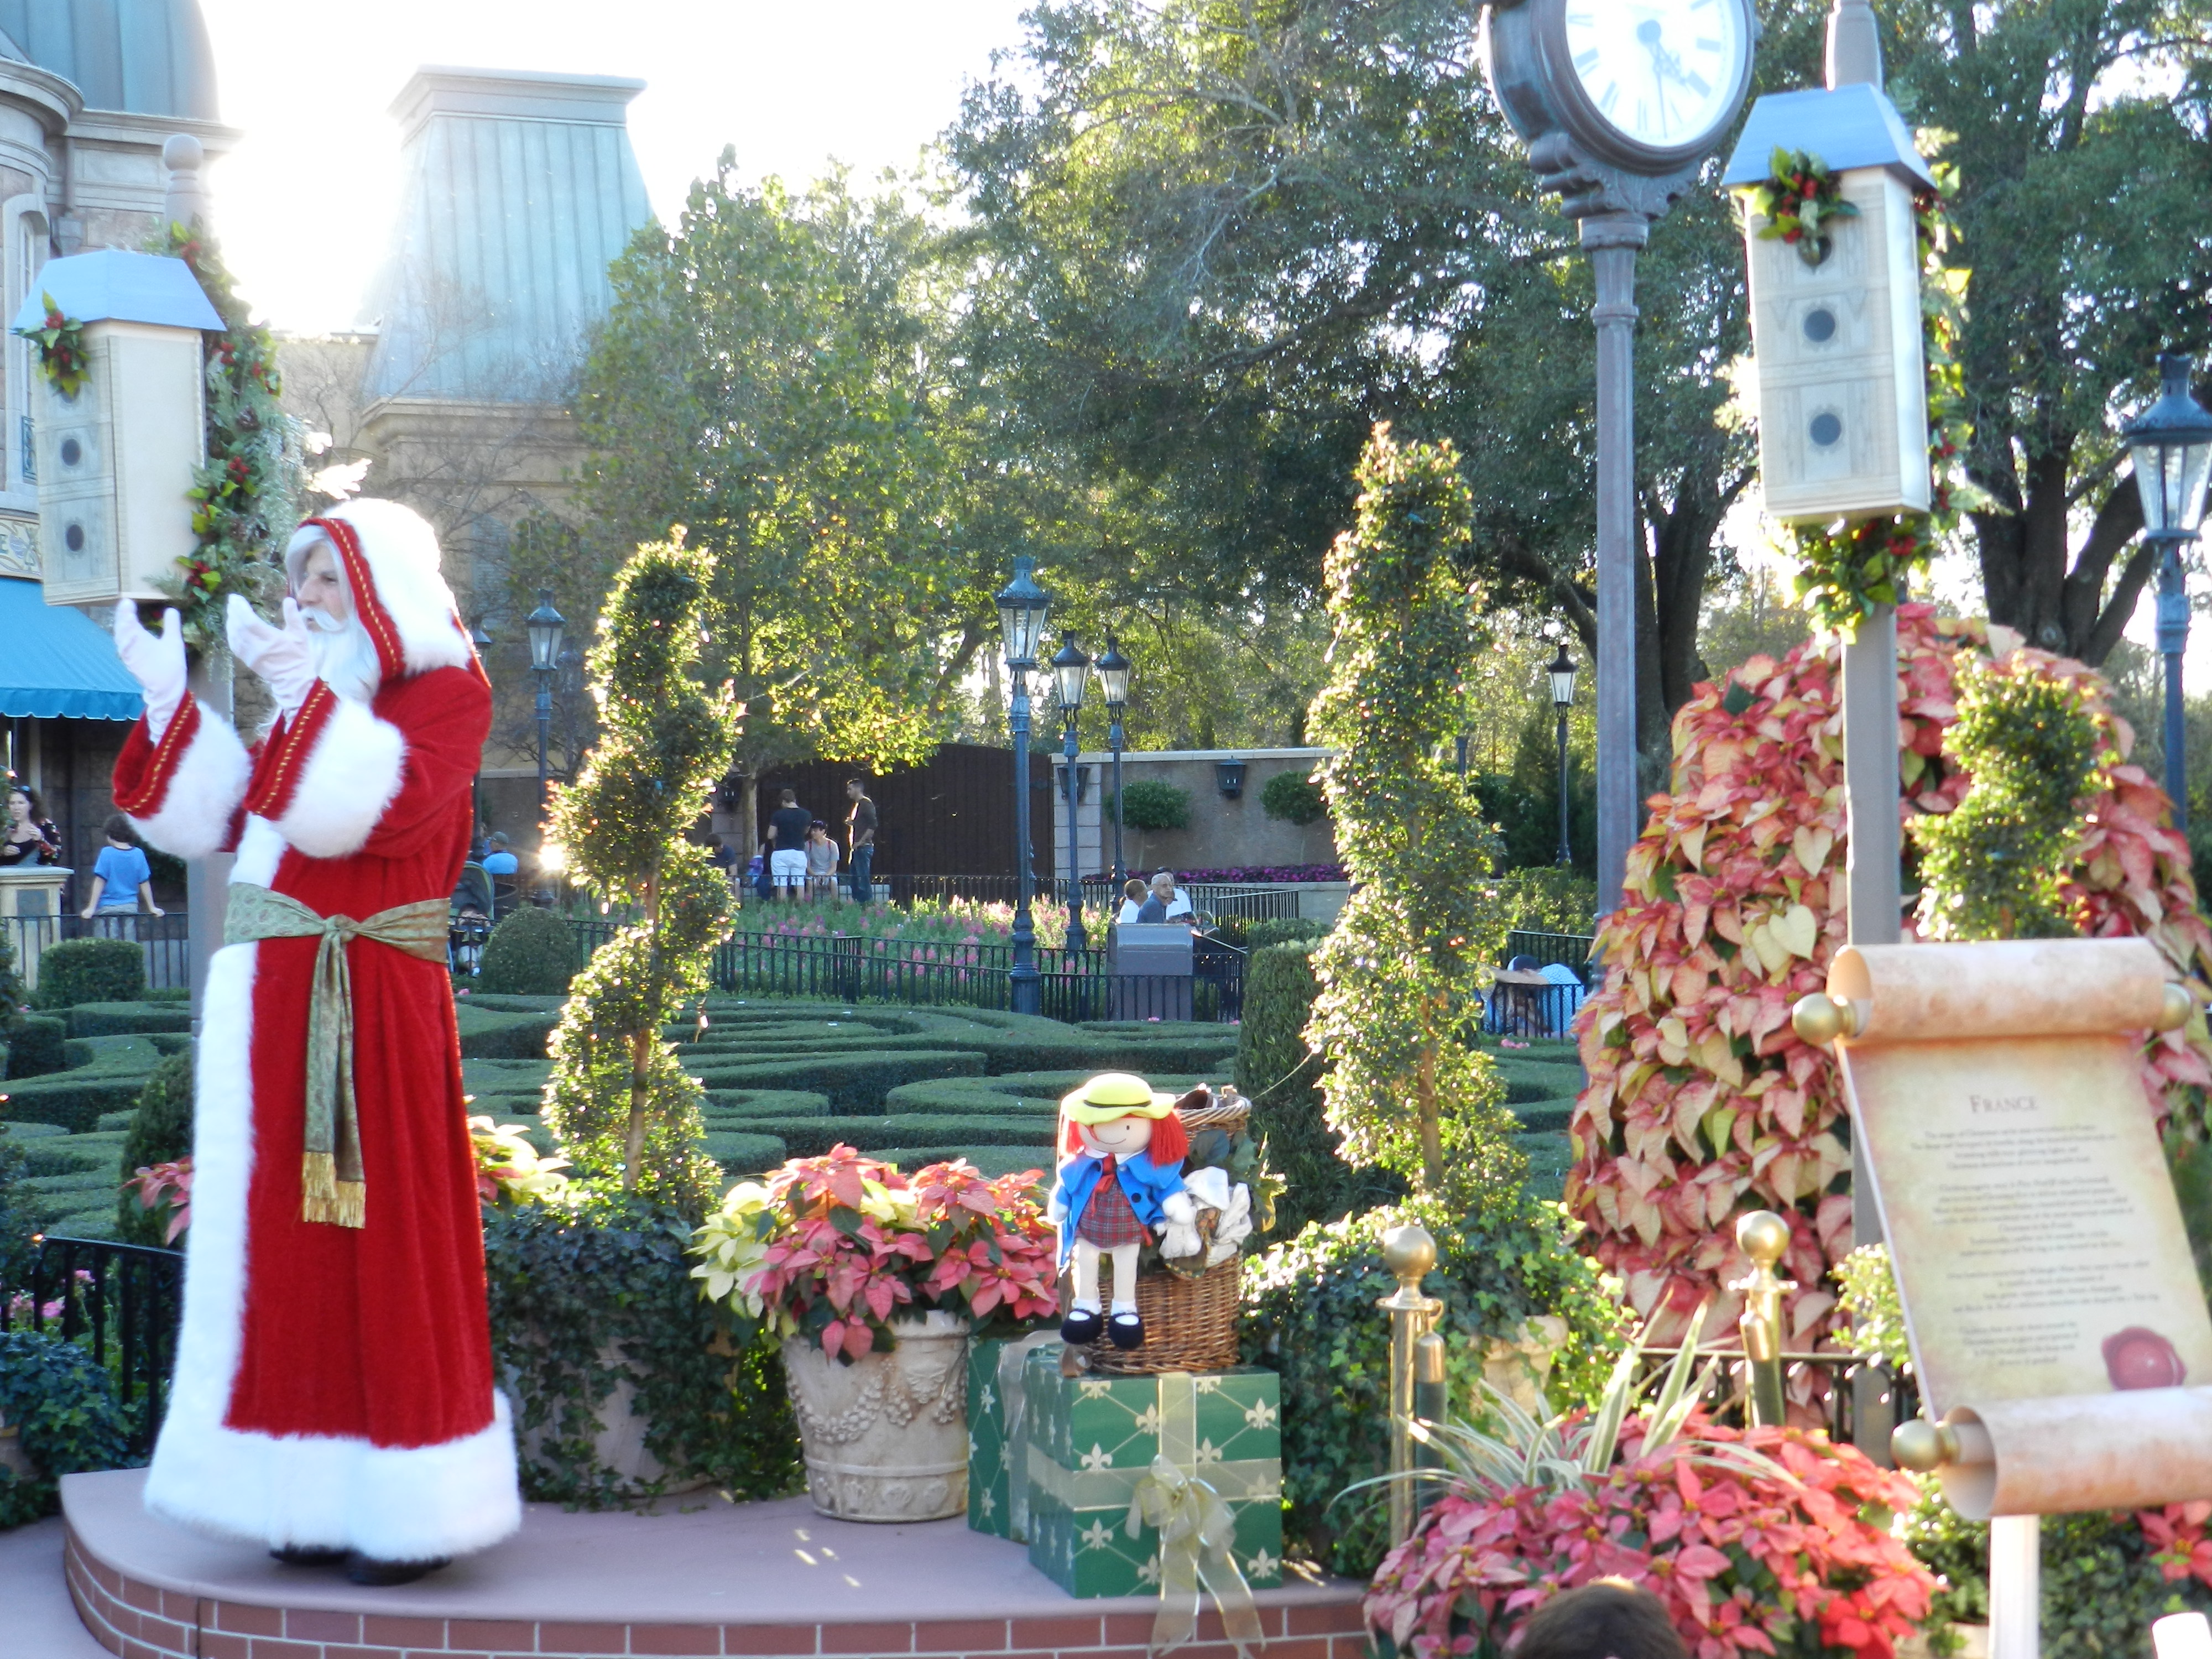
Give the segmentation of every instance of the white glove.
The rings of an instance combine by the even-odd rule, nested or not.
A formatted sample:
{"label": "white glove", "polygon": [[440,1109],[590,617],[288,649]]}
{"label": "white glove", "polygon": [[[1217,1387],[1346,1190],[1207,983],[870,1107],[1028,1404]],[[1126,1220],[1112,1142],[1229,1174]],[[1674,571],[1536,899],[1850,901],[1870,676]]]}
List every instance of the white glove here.
{"label": "white glove", "polygon": [[118,600],[114,619],[113,637],[119,658],[140,684],[144,695],[150,737],[158,743],[186,696],[187,678],[185,647],[179,611],[173,608],[164,611],[163,632],[156,636],[141,625],[134,601]]}
{"label": "white glove", "polygon": [[1048,1198],[1043,1212],[1044,1218],[1049,1224],[1056,1228],[1062,1224],[1067,1213],[1067,1206],[1062,1193],[1056,1185]]}
{"label": "white glove", "polygon": [[1170,1223],[1188,1226],[1194,1224],[1196,1208],[1194,1200],[1188,1192],[1176,1192],[1167,1196],[1163,1201],[1162,1207],[1164,1212]]}
{"label": "white glove", "polygon": [[1194,1224],[1171,1221],[1162,1234],[1158,1252],[1164,1258],[1179,1259],[1196,1255],[1203,1249],[1203,1242]]}
{"label": "white glove", "polygon": [[231,648],[238,659],[267,684],[287,719],[297,714],[318,680],[312,637],[296,602],[289,597],[283,602],[283,625],[280,629],[263,621],[242,596],[232,594],[227,609],[227,634]]}

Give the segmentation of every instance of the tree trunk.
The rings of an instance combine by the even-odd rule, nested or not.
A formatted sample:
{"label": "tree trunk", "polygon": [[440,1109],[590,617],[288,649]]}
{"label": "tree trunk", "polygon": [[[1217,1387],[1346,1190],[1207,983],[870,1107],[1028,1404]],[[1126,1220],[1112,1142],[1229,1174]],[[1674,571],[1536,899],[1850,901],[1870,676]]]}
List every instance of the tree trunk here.
{"label": "tree trunk", "polygon": [[[651,1062],[659,1035],[657,1024],[630,1033],[629,1042],[631,1066],[630,1097],[625,1145],[623,1190],[634,1191],[642,1156],[650,1086]],[[647,882],[642,921],[651,941],[648,971],[658,975],[657,945],[658,886],[657,875]]]}
{"label": "tree trunk", "polygon": [[1415,1077],[1415,1103],[1420,1138],[1424,1174],[1423,1192],[1429,1194],[1443,1190],[1447,1170],[1441,1142],[1440,1120],[1436,1079],[1436,1053],[1432,1045],[1424,1048]]}
{"label": "tree trunk", "polygon": [[2140,497],[2130,477],[2111,481],[2077,554],[2071,547],[2071,522],[2079,502],[2069,487],[2074,441],[2069,435],[2016,470],[2009,455],[1992,456],[1993,471],[1976,477],[2004,508],[1972,514],[1989,620],[2019,631],[2030,645],[2100,666],[2119,639],[2156,567],[2155,549],[2135,539],[2142,524]]}

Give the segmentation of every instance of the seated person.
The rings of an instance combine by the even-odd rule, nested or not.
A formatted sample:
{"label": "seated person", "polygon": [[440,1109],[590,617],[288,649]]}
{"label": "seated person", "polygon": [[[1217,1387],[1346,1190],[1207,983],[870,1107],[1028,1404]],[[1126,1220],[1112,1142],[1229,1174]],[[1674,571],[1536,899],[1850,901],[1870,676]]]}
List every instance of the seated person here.
{"label": "seated person", "polygon": [[1141,922],[1191,921],[1195,915],[1187,895],[1176,886],[1173,873],[1164,870],[1156,873],[1151,882],[1150,894],[1139,908],[1135,920]]}
{"label": "seated person", "polygon": [[1138,920],[1139,910],[1147,896],[1148,890],[1143,879],[1133,877],[1125,881],[1122,890],[1123,900],[1116,916],[1117,922],[1133,922]]}
{"label": "seated person", "polygon": [[519,872],[519,858],[511,849],[508,838],[504,832],[494,832],[488,839],[488,850],[482,862],[486,872],[495,878],[514,878]]}

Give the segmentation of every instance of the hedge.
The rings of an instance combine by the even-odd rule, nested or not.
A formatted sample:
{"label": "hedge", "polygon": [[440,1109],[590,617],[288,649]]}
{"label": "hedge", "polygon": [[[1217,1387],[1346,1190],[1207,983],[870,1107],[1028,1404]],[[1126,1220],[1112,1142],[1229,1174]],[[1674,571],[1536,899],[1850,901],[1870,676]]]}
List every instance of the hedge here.
{"label": "hedge", "polygon": [[9,1034],[6,1076],[9,1080],[26,1079],[63,1071],[69,1064],[66,1053],[67,1029],[64,1019],[28,1015],[20,1019]]}
{"label": "hedge", "polygon": [[840,1142],[871,1154],[879,1147],[941,1145],[994,1145],[1036,1148],[1038,1157],[1049,1163],[1052,1133],[1050,1125],[1012,1117],[917,1113],[879,1115],[748,1119],[742,1133],[775,1137],[784,1143],[791,1158],[821,1156]]}
{"label": "hedge", "polygon": [[[191,1151],[194,1110],[193,1056],[182,1053],[165,1057],[146,1081],[119,1147],[114,1176],[118,1182],[129,1182],[139,1169],[178,1160]],[[117,1236],[130,1242],[157,1246],[166,1244],[167,1210],[149,1210],[141,1204],[135,1188],[124,1188],[116,1197]]]}
{"label": "hedge", "polygon": [[705,1060],[695,1065],[686,1057],[684,1069],[715,1090],[753,1088],[799,1089],[827,1096],[833,1115],[858,1115],[870,1113],[886,1093],[901,1084],[927,1079],[984,1073],[982,1056],[968,1051],[921,1050],[907,1052],[792,1056],[732,1065]]}
{"label": "hedge", "polygon": [[140,1000],[146,988],[144,947],[132,939],[84,939],[61,942],[46,948],[38,960],[39,983],[33,995],[33,1006],[50,1011],[82,1003],[106,1003]]}
{"label": "hedge", "polygon": [[124,1133],[63,1134],[23,1144],[25,1173],[33,1178],[41,1178],[90,1173],[97,1174],[110,1189],[114,1186],[117,1158],[125,1139]]}
{"label": "hedge", "polygon": [[504,1012],[481,1007],[471,1000],[459,1006],[456,1011],[460,1053],[465,1058],[501,1059],[543,1059],[547,1042],[558,1016],[551,1012]]}
{"label": "hedge", "polygon": [[75,1039],[110,1036],[190,1033],[191,1024],[190,1009],[175,1004],[140,1001],[78,1004],[70,1007],[64,1013],[70,1036]]}
{"label": "hedge", "polygon": [[702,1143],[704,1151],[732,1176],[758,1175],[777,1167],[791,1155],[785,1141],[774,1135],[751,1132],[735,1132],[709,1128]]}
{"label": "hedge", "polygon": [[560,995],[565,994],[579,966],[576,933],[567,921],[551,911],[526,905],[509,915],[492,929],[484,945],[476,980],[477,988],[486,993],[527,995]]}
{"label": "hedge", "polygon": [[830,1115],[830,1102],[826,1095],[807,1091],[758,1089],[709,1089],[705,1091],[702,1114],[712,1123],[717,1120],[734,1122],[763,1116],[803,1117]]}
{"label": "hedge", "polygon": [[1309,1050],[1304,1034],[1319,988],[1310,962],[1312,943],[1295,942],[1258,948],[1248,960],[1235,1077],[1239,1090],[1255,1102],[1254,1123],[1263,1138],[1268,1162],[1287,1182],[1278,1203],[1273,1238],[1292,1237],[1309,1222],[1338,1219],[1351,1207],[1363,1181],[1338,1156],[1339,1138],[1327,1127],[1321,1087],[1322,1058]]}

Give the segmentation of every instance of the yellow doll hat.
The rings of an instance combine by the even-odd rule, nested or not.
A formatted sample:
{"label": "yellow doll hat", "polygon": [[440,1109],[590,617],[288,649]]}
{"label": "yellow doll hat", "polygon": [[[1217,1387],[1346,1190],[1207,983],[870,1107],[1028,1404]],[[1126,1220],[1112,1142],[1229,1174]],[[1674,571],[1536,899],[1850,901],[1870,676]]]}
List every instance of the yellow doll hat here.
{"label": "yellow doll hat", "polygon": [[1097,1124],[1133,1115],[1158,1120],[1174,1112],[1177,1097],[1153,1090],[1145,1079],[1133,1074],[1109,1072],[1094,1077],[1060,1101],[1061,1115],[1077,1123]]}

